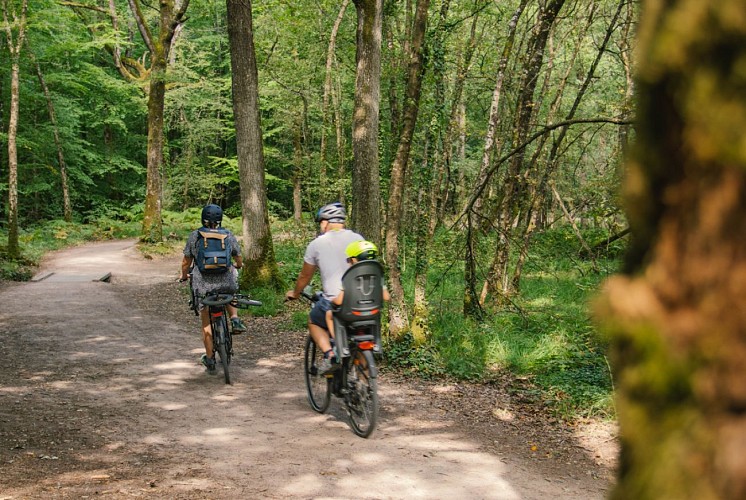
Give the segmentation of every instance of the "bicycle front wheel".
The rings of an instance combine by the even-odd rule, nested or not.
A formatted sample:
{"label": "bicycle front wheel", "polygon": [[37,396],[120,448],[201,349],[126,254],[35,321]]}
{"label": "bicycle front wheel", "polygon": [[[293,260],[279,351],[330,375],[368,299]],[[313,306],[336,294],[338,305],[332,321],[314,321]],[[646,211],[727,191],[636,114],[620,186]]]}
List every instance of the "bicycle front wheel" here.
{"label": "bicycle front wheel", "polygon": [[317,367],[323,358],[323,354],[317,347],[310,334],[306,341],[304,361],[304,369],[308,400],[313,410],[320,413],[324,413],[329,407],[331,396],[331,376],[327,375],[319,375]]}
{"label": "bicycle front wheel", "polygon": [[213,336],[214,340],[217,345],[215,347],[219,356],[224,373],[225,384],[230,384],[231,380],[229,367],[231,354],[228,339],[229,334],[225,317],[224,314],[215,325],[216,331]]}
{"label": "bicycle front wheel", "polygon": [[372,433],[376,426],[379,408],[379,403],[377,391],[377,370],[372,352],[367,350],[363,351],[356,350],[346,367],[347,388],[348,392],[345,396],[345,402],[350,421],[351,428],[358,436],[366,438]]}

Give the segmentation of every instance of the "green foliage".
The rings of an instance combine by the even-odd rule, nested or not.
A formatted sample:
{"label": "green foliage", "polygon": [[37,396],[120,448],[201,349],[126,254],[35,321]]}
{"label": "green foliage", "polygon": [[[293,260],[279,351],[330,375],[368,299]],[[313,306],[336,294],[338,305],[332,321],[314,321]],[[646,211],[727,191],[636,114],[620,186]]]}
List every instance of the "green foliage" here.
{"label": "green foliage", "polygon": [[[605,356],[606,344],[596,336],[586,305],[604,278],[616,270],[618,260],[598,260],[599,273],[594,271],[591,262],[579,257],[580,246],[572,229],[561,225],[536,235],[525,266],[520,295],[513,297],[506,308],[488,309],[485,319],[480,323],[463,317],[463,264],[460,257],[462,251],[457,234],[439,230],[430,252],[429,292],[431,341],[419,350],[407,340],[386,345],[386,356],[392,365],[422,376],[446,375],[466,380],[490,380],[506,370],[519,377],[530,377],[553,409],[562,415],[613,415],[611,378]],[[608,233],[595,229],[584,230],[584,237],[591,241],[607,237]],[[477,242],[481,254],[489,255],[493,240],[485,237]],[[405,284],[410,282],[414,265],[405,267]],[[405,243],[406,261],[413,261],[413,249]]]}
{"label": "green foliage", "polygon": [[433,344],[428,344],[417,346],[415,345],[411,334],[407,333],[400,339],[396,341],[384,336],[384,360],[387,365],[401,370],[405,373],[427,379],[444,377],[448,372],[444,361]]}

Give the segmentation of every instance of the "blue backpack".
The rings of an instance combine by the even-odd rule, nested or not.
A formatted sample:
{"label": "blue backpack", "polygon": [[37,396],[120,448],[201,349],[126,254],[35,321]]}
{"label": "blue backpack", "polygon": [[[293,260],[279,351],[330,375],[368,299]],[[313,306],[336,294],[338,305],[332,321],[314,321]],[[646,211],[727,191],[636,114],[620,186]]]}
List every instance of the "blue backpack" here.
{"label": "blue backpack", "polygon": [[230,266],[231,260],[231,246],[228,238],[230,234],[227,230],[220,228],[214,229],[202,227],[198,231],[196,265],[202,274],[211,275],[225,273]]}

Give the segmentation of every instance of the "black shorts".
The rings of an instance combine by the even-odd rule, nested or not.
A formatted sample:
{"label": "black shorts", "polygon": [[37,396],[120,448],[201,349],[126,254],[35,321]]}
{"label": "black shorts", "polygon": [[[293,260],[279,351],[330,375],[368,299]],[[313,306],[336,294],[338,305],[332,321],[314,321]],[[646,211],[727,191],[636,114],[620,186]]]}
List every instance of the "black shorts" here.
{"label": "black shorts", "polygon": [[332,308],[332,304],[329,300],[322,296],[314,305],[309,314],[309,319],[311,323],[320,327],[326,330],[327,329],[326,316],[326,312]]}

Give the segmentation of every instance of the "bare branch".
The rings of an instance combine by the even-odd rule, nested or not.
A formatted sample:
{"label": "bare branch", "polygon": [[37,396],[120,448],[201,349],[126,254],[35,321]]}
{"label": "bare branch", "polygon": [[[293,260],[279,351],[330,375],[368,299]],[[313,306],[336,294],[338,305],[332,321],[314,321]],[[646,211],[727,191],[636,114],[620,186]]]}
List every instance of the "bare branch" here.
{"label": "bare branch", "polygon": [[76,2],[62,1],[58,5],[74,8],[77,8],[91,10],[104,14],[108,16],[110,15],[109,11],[99,6]]}
{"label": "bare branch", "polygon": [[635,122],[629,119],[599,118],[591,118],[589,119],[578,119],[566,120],[545,126],[531,136],[524,142],[502,157],[492,165],[476,188],[466,205],[462,210],[460,215],[454,223],[454,227],[463,218],[466,213],[472,211],[474,205],[476,201],[482,194],[492,176],[503,163],[522,151],[532,143],[539,138],[558,128],[566,127],[578,124],[605,123],[617,125],[629,125]]}
{"label": "bare branch", "polygon": [[128,3],[135,19],[139,31],[150,53],[155,55],[156,50],[152,40],[152,36],[146,22],[138,0],[128,0]]}

